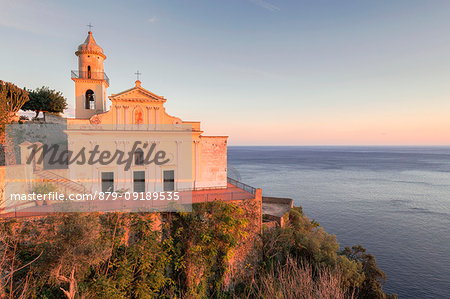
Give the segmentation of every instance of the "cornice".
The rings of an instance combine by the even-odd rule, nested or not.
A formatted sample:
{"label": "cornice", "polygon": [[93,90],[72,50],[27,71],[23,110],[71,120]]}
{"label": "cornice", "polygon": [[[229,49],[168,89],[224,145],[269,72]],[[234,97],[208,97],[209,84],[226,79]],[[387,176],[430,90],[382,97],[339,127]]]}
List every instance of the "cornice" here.
{"label": "cornice", "polygon": [[106,57],[103,53],[97,51],[81,50],[82,51],[77,51],[76,50],[75,55],[78,56],[81,54],[92,54],[101,56],[105,61]]}
{"label": "cornice", "polygon": [[79,78],[72,78],[73,81],[78,82],[89,83],[96,82],[100,82],[104,83],[108,88],[109,86],[109,85],[106,80],[102,79],[95,79]]}
{"label": "cornice", "polygon": [[166,101],[166,99],[148,98],[119,98],[110,96],[109,99],[112,101],[117,101],[134,102],[152,102],[165,103]]}

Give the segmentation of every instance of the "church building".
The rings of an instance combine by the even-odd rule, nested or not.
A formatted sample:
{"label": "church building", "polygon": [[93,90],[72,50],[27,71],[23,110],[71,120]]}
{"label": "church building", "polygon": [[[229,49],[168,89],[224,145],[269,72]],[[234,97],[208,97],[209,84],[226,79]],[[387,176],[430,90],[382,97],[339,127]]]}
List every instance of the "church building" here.
{"label": "church building", "polygon": [[[28,201],[14,201],[9,199],[12,194],[31,194],[38,183],[53,184],[60,193],[67,195],[74,194],[82,194],[117,193],[124,199],[122,194],[150,194],[170,192],[188,195],[188,202],[184,201],[182,205],[217,200],[243,203],[248,200],[255,202],[261,211],[262,197],[261,189],[254,188],[227,177],[227,136],[205,136],[198,121],[185,121],[180,118],[167,113],[165,107],[166,99],[144,88],[139,80],[129,89],[108,96],[107,90],[110,85],[110,81],[104,70],[105,53],[95,40],[90,30],[87,37],[74,54],[78,57],[78,69],[71,72],[71,78],[75,84],[75,118],[61,119],[62,125],[56,128],[50,124],[37,124],[38,135],[56,136],[60,135],[59,143],[64,145],[62,152],[71,155],[66,164],[55,165],[51,166],[46,159],[41,160],[32,152],[34,147],[42,147],[44,140],[27,140],[19,144],[19,156],[16,164],[6,167],[5,183],[4,204],[0,209],[1,214],[16,217],[20,215],[30,216],[55,211],[57,205]],[[123,205],[119,207],[105,203],[100,206],[115,209],[134,211]],[[30,122],[27,126],[23,125],[18,127],[34,130],[36,123]],[[255,226],[259,228],[262,221],[260,212]]]}
{"label": "church building", "polygon": [[[168,114],[164,106],[166,99],[144,88],[139,80],[129,89],[107,97],[107,89],[111,84],[104,70],[104,61],[106,57],[102,48],[95,41],[90,30],[86,39],[78,48],[75,54],[78,58],[78,70],[70,72],[75,85],[75,119],[68,119],[68,139],[69,149],[77,153],[82,145],[93,148],[96,144],[111,149],[117,149],[128,153],[136,142],[155,144],[155,149],[162,147],[172,155],[170,163],[162,166],[154,165],[144,165],[137,157],[128,170],[112,165],[101,167],[97,165],[69,165],[70,180],[84,182],[90,191],[109,191],[123,189],[130,191],[162,191],[170,189],[177,190],[198,190],[208,188],[227,188],[227,136],[204,136],[199,122],[189,122]],[[110,110],[106,110],[108,98],[111,102]],[[136,148],[137,156],[143,149]],[[86,177],[92,177],[92,181],[88,182]]]}

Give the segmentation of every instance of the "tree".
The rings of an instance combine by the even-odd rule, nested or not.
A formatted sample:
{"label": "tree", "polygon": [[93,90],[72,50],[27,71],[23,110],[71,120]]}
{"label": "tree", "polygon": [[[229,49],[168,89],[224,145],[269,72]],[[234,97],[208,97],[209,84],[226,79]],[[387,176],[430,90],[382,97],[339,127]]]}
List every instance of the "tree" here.
{"label": "tree", "polygon": [[47,273],[51,273],[51,278],[56,284],[60,286],[60,291],[69,299],[74,299],[79,292],[78,287],[79,282],[84,280],[91,271],[91,267],[95,267],[106,260],[109,256],[109,244],[102,239],[103,229],[101,225],[97,214],[88,214],[84,215],[77,213],[73,214],[64,214],[53,219],[58,223],[56,233],[51,241],[45,244],[43,258],[45,265],[41,264],[42,277]]}
{"label": "tree", "polygon": [[[36,194],[40,194],[45,195],[43,194],[48,194],[51,192],[57,192],[58,190],[58,188],[54,185],[52,184],[48,181],[43,181],[45,182],[38,183],[33,186],[30,191],[30,193]],[[38,201],[36,201],[36,205],[40,205],[41,203]],[[47,202],[45,201],[42,202],[43,205],[47,205]]]}
{"label": "tree", "polygon": [[109,228],[109,232],[103,235],[111,242],[110,252],[111,256],[101,267],[97,268],[94,275],[85,287],[93,298],[160,298],[158,296],[165,286],[173,285],[172,280],[165,274],[170,260],[169,252],[163,242],[160,241],[160,233],[154,230],[154,215],[147,213],[130,213],[128,214],[112,213],[103,217],[103,225]]}
{"label": "tree", "polygon": [[28,111],[33,111],[36,113],[35,117],[36,119],[42,110],[44,113],[44,122],[45,120],[45,112],[60,113],[64,111],[67,107],[67,100],[60,91],[53,90],[48,87],[43,86],[43,87],[30,91],[29,94],[30,101],[24,104],[21,110]]}
{"label": "tree", "polygon": [[15,85],[11,83],[2,81],[0,79],[0,124],[4,124],[9,122],[14,114],[17,113],[26,102],[29,101],[29,97],[27,91],[19,88]]}
{"label": "tree", "polygon": [[385,281],[386,277],[384,273],[376,264],[375,257],[371,254],[366,253],[366,249],[360,245],[356,245],[351,247],[345,247],[341,252],[341,254],[351,260],[356,261],[362,264],[362,270],[365,276],[365,279],[359,289],[358,297],[363,298],[372,298],[376,299],[379,298],[383,299],[390,298],[397,298],[397,296],[384,293],[382,288]]}
{"label": "tree", "polygon": [[2,81],[0,79],[0,165],[4,165],[6,158],[6,154],[10,155],[13,153],[5,153],[5,143],[10,141],[5,140],[5,125],[11,122],[13,117],[29,99],[28,93],[23,89],[18,88],[17,86],[11,83]]}

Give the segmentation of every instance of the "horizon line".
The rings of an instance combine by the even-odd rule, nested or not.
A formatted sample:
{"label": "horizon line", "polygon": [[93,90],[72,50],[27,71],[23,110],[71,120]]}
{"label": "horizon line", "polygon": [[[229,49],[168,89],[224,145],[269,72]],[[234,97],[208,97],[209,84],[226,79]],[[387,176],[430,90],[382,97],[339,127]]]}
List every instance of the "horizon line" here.
{"label": "horizon line", "polygon": [[269,144],[263,145],[265,144],[250,144],[246,145],[238,144],[231,145],[233,144],[228,144],[229,147],[449,147],[450,149],[450,144],[436,145],[413,145],[391,144],[375,145],[353,144],[342,145],[340,144],[327,144],[323,145],[323,144],[291,145],[289,144],[283,145],[284,144],[277,145]]}

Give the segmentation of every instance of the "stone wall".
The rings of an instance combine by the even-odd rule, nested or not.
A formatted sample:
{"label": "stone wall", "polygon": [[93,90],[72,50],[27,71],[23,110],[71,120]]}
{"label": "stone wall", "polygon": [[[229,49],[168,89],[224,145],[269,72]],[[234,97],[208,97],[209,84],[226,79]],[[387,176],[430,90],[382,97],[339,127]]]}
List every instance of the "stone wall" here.
{"label": "stone wall", "polygon": [[[242,214],[235,216],[241,219],[246,219],[247,223],[241,236],[237,243],[238,245],[227,254],[227,268],[224,274],[224,283],[226,287],[232,289],[236,281],[241,281],[245,277],[251,276],[256,270],[262,256],[262,242],[261,238],[262,228],[262,190],[257,188],[255,197],[251,199],[230,201],[223,201],[228,204],[235,204],[243,210]],[[186,267],[186,285],[190,287],[198,286],[202,283],[203,269],[204,265],[200,263],[188,263]]]}
{"label": "stone wall", "polygon": [[245,231],[245,235],[241,239],[238,246],[234,251],[229,261],[229,270],[225,278],[225,282],[229,287],[233,287],[233,283],[232,278],[236,278],[249,275],[256,269],[256,265],[260,261],[262,241],[260,236],[262,232],[262,189],[257,189],[254,199],[238,201],[233,202],[243,209],[244,213],[243,217],[245,217],[248,221]]}
{"label": "stone wall", "polygon": [[[289,211],[293,208],[293,200],[289,198],[267,197],[262,197],[262,210],[264,222],[270,223],[275,222],[278,226],[283,227],[285,226],[288,220]],[[268,226],[273,226],[273,224],[268,224]]]}
{"label": "stone wall", "polygon": [[5,207],[4,204],[5,203],[4,199],[5,189],[5,166],[0,166],[0,214],[1,214]]}
{"label": "stone wall", "polygon": [[199,179],[197,177],[196,188],[208,188],[212,187],[217,188],[225,188],[227,185],[227,137],[220,137],[200,136],[200,158],[199,156],[200,163],[197,167],[200,174]]}

